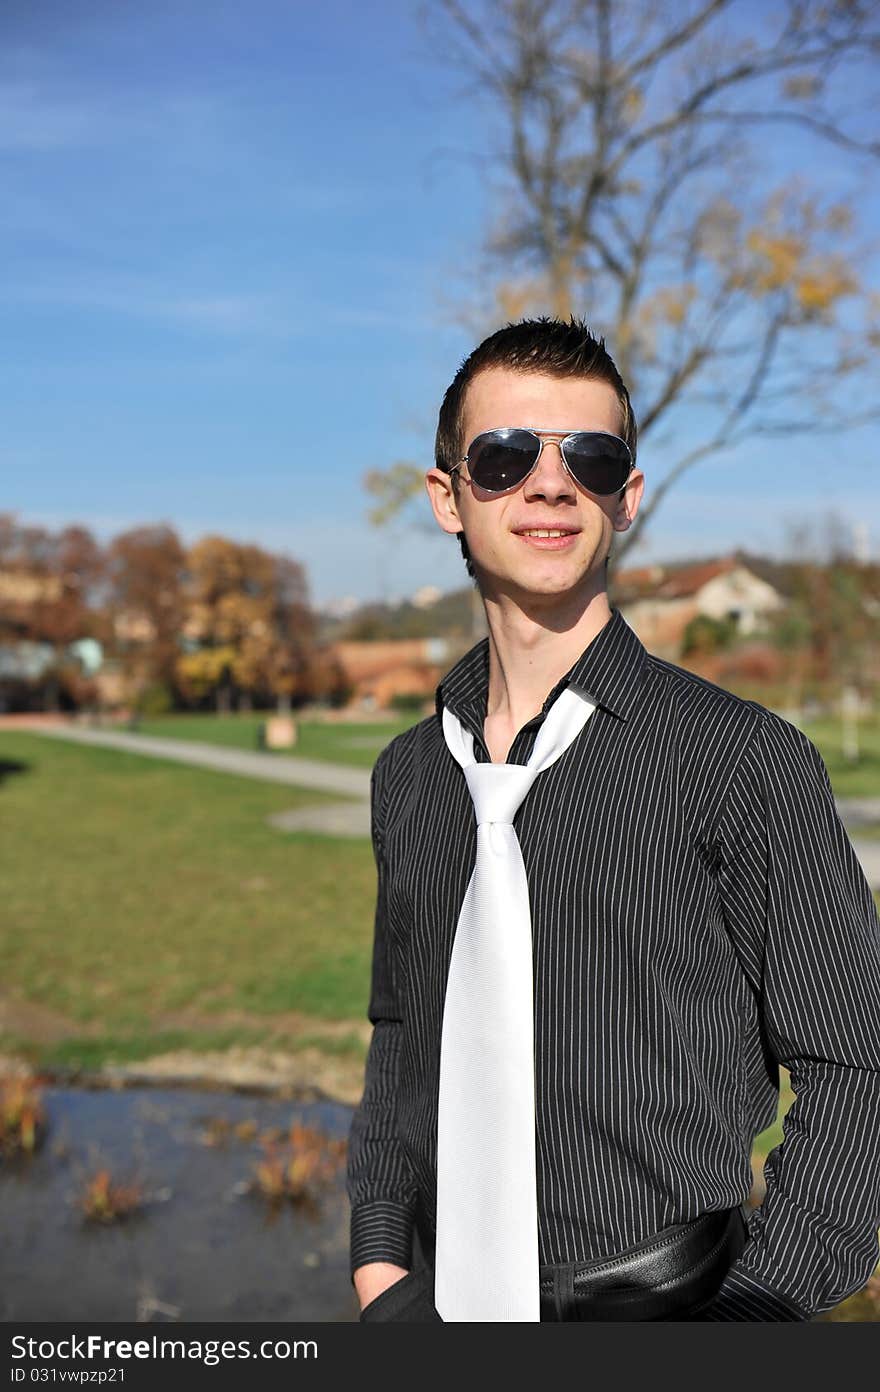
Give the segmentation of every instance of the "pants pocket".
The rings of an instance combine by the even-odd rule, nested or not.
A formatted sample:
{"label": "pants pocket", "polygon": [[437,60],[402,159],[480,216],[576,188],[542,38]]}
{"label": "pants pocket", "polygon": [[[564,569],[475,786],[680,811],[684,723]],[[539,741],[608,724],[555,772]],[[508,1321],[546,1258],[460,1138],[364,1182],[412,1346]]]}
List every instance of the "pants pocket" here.
{"label": "pants pocket", "polygon": [[442,1322],[433,1304],[433,1289],[428,1272],[415,1269],[394,1283],[363,1308],[359,1316],[360,1322]]}

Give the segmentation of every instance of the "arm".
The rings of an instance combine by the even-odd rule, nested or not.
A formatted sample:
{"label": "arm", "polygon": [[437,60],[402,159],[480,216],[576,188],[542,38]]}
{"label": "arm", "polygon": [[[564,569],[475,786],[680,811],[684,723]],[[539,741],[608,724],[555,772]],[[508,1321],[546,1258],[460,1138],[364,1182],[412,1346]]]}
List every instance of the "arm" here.
{"label": "arm", "polygon": [[364,1095],[352,1121],[349,1141],[348,1190],[351,1206],[351,1265],[354,1283],[362,1307],[405,1274],[409,1267],[416,1188],[397,1136],[396,1109],[399,1065],[403,1032],[402,1013],[386,911],[387,879],[384,839],[388,750],[376,762],[371,781],[372,839],[378,877],[369,1019],[375,1025],[366,1063]]}
{"label": "arm", "polygon": [[703,1317],[712,1320],[804,1320],[835,1305],[865,1284],[877,1261],[880,1196],[880,926],[870,890],[837,814],[827,770],[817,750],[801,732],[778,717],[768,716],[746,753],[729,791],[721,825],[720,885],[726,925],[747,976],[760,1002],[767,1040],[777,1061],[789,1069],[796,1098],[783,1122],[784,1139],[765,1162],[766,1198],[749,1220],[749,1241]]}

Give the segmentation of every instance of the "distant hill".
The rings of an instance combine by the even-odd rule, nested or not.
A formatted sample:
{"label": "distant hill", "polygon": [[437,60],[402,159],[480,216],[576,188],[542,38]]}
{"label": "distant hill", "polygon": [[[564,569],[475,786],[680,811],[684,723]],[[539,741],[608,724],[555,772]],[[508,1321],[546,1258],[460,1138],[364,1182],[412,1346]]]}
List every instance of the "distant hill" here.
{"label": "distant hill", "polygon": [[[318,631],[321,642],[443,637],[469,643],[482,636],[486,630],[480,601],[473,584],[445,593],[430,606],[421,606],[408,601],[392,604],[373,601],[365,603],[344,617],[318,613]],[[786,601],[792,597],[792,561],[779,561],[741,548],[726,554],[776,590]],[[642,569],[654,568],[667,579],[688,568],[707,566],[714,558],[704,556],[682,557]],[[879,567],[860,566],[860,586],[865,593],[877,595]],[[612,567],[609,588],[611,603],[615,604],[614,571]],[[632,568],[623,566],[621,575]]]}
{"label": "distant hill", "polygon": [[[409,601],[394,604],[367,602],[343,618],[318,614],[319,637],[322,642],[349,641],[374,641],[392,639],[443,637],[474,641],[485,632],[482,610],[472,585],[442,595],[435,603],[426,607],[418,606]],[[475,612],[480,624],[475,629]]]}

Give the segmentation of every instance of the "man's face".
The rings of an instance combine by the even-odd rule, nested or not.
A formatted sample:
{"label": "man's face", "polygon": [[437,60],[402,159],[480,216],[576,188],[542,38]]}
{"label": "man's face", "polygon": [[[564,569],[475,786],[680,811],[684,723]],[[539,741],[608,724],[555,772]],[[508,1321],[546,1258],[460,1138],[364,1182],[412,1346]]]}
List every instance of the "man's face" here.
{"label": "man's face", "polygon": [[[483,596],[505,592],[551,602],[574,592],[604,588],[604,562],[615,530],[626,530],[635,515],[643,486],[643,474],[633,470],[622,499],[615,495],[604,497],[587,492],[564,468],[557,442],[546,441],[536,468],[519,489],[497,497],[476,496],[470,484],[462,480],[455,495],[448,476],[433,468],[425,479],[437,521],[448,532],[464,531]],[[527,427],[549,432],[592,430],[621,434],[621,409],[613,388],[605,382],[580,378],[560,378],[493,367],[476,374],[468,387],[464,408],[464,452],[478,433],[500,427]],[[565,529],[571,533],[563,542],[528,537],[527,530]]]}

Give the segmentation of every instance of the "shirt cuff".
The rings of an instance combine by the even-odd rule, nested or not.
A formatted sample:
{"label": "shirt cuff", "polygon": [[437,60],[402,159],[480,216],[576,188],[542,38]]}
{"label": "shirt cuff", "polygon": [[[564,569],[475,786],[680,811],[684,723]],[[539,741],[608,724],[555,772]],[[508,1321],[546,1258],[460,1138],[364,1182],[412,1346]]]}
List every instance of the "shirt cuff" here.
{"label": "shirt cuff", "polygon": [[756,1281],[752,1276],[734,1266],[730,1270],[715,1296],[696,1318],[702,1321],[801,1322],[811,1320],[811,1315],[786,1297]]}
{"label": "shirt cuff", "polygon": [[400,1203],[376,1200],[362,1204],[351,1210],[350,1264],[352,1273],[361,1266],[371,1262],[386,1262],[409,1269],[412,1261],[412,1236],[414,1217],[412,1208]]}

